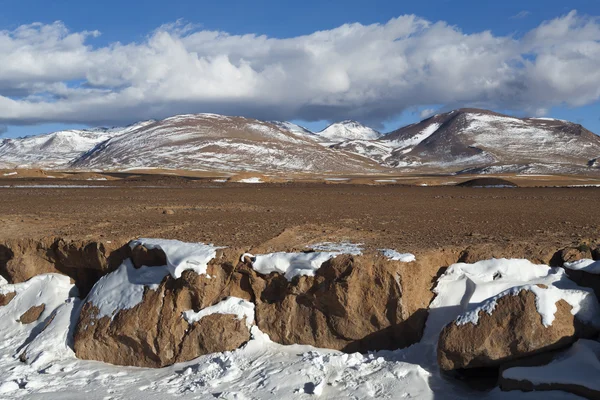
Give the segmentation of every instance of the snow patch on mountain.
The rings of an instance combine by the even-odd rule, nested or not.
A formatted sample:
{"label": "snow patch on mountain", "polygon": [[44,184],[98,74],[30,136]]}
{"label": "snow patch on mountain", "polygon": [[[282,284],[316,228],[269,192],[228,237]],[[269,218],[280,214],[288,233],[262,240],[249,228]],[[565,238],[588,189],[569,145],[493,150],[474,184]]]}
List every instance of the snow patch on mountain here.
{"label": "snow patch on mountain", "polygon": [[332,142],[338,143],[347,140],[375,140],[382,136],[381,133],[358,122],[349,120],[344,121],[332,124],[316,134]]}

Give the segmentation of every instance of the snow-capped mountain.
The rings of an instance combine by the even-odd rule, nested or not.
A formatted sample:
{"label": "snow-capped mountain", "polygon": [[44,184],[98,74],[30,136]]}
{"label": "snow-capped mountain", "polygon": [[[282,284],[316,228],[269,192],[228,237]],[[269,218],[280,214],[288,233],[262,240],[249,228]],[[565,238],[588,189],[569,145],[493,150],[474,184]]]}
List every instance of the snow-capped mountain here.
{"label": "snow-capped mountain", "polygon": [[419,123],[402,128],[383,137],[379,141],[393,148],[392,152],[385,160],[390,166],[418,166],[445,169],[481,168],[491,166],[506,172],[518,171],[525,166],[540,165],[552,165],[551,170],[558,172],[575,168],[587,168],[589,161],[600,154],[600,137],[587,130],[580,125],[566,121],[544,118],[516,118],[485,110],[475,109],[461,109],[431,117]]}
{"label": "snow-capped mountain", "polygon": [[209,114],[179,115],[159,121],[146,121],[123,128],[62,131],[44,135],[0,141],[0,168],[31,167],[43,168],[119,170],[137,168],[179,169],[183,170],[330,173],[434,172],[439,173],[467,172],[472,173],[589,173],[600,174],[600,138],[580,125],[566,121],[544,118],[515,118],[489,111],[476,109],[461,109],[437,115],[384,135],[350,120],[335,124],[318,133],[289,122],[266,122],[253,119]]}
{"label": "snow-capped mountain", "polygon": [[192,114],[176,116],[152,123],[123,135],[116,136],[98,145],[72,162],[71,167],[83,169],[99,169],[154,168],[220,171],[297,172],[344,172],[349,173],[380,172],[383,168],[371,160],[322,146],[311,138],[311,133],[307,131],[300,133],[288,124],[283,128],[275,124],[241,117],[231,117],[213,114]]}
{"label": "snow-capped mountain", "polygon": [[332,124],[316,134],[324,138],[333,144],[349,140],[375,140],[382,136],[382,134],[356,121],[348,120]]}
{"label": "snow-capped mountain", "polygon": [[4,139],[0,141],[0,168],[29,167],[54,168],[67,166],[70,162],[98,144],[118,135],[124,134],[149,124],[155,121],[145,121],[122,128],[100,128],[85,130],[69,130],[15,139]]}

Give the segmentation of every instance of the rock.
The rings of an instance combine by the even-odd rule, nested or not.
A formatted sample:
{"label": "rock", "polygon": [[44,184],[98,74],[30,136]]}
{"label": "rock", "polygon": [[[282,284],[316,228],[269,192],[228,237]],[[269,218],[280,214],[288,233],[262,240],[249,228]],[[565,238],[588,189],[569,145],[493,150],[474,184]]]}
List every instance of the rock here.
{"label": "rock", "polygon": [[511,243],[504,246],[490,243],[482,243],[484,244],[471,245],[461,252],[458,261],[471,264],[475,263],[479,261],[488,260],[494,258],[498,259],[505,258],[509,259],[514,258],[524,258],[536,264],[543,264],[548,265],[552,259],[556,252],[554,248],[537,244],[521,243]]}
{"label": "rock", "polygon": [[143,266],[162,266],[167,265],[167,259],[166,255],[163,250],[157,248],[149,249],[141,245],[136,245],[131,251],[131,259],[135,267],[139,268]]}
{"label": "rock", "polygon": [[38,320],[41,314],[44,312],[45,308],[45,304],[42,304],[37,306],[33,306],[20,316],[19,321],[23,324],[29,324],[34,322]]}
{"label": "rock", "polygon": [[94,290],[83,306],[75,332],[74,346],[76,354],[79,358],[102,361],[113,364],[146,367],[163,367],[174,363],[188,361],[208,353],[234,350],[250,339],[250,334],[244,320],[240,320],[232,315],[213,314],[203,318],[198,322],[190,324],[181,316],[187,310],[200,310],[216,304],[234,292],[248,299],[252,296],[240,289],[230,290],[231,282],[239,282],[243,280],[241,276],[234,277],[237,273],[230,262],[218,262],[214,260],[208,266],[208,275],[199,275],[191,271],[185,271],[179,280],[167,275],[154,291],[146,287],[141,302],[129,309],[117,310],[113,317],[107,316],[98,316],[99,310],[89,299],[95,295]]}
{"label": "rock", "polygon": [[174,215],[175,213],[175,211],[171,209],[167,209],[163,210],[162,214],[165,215]]}
{"label": "rock", "polygon": [[0,275],[4,276],[10,283],[18,283],[27,281],[34,276],[49,273],[60,273],[71,277],[78,287],[81,295],[85,296],[100,277],[117,268],[129,255],[129,247],[106,241],[69,241],[59,238],[44,238],[36,240],[13,240],[0,244]]}
{"label": "rock", "polygon": [[255,278],[252,285],[256,295],[256,318],[258,327],[274,341],[283,344],[304,344],[350,352],[404,348],[420,340],[427,315],[426,311],[409,310],[404,304],[400,268],[403,263],[390,261],[382,257],[342,255],[324,263],[313,277],[303,276],[295,278],[290,282],[277,273],[264,278],[263,287],[259,287]]}
{"label": "rock", "polygon": [[588,259],[592,258],[592,252],[589,246],[585,245],[581,245],[577,247],[568,247],[559,251],[559,258],[561,262],[560,266],[566,262],[572,262],[577,261],[583,259]]}
{"label": "rock", "polygon": [[561,299],[556,304],[557,309],[553,323],[547,327],[543,325],[541,316],[536,307],[536,295],[528,290],[522,290],[516,295],[507,294],[499,299],[492,314],[483,311],[479,312],[478,324],[468,323],[458,325],[454,322],[446,325],[440,334],[437,351],[439,367],[445,371],[476,368],[497,367],[508,361],[537,354],[543,352],[566,347],[579,338],[597,333],[581,323],[571,314],[572,307],[565,301]]}
{"label": "rock", "polygon": [[4,294],[0,294],[0,306],[5,306],[9,304],[12,299],[16,296],[16,292],[11,292]]}
{"label": "rock", "polygon": [[592,258],[597,261],[600,261],[600,246],[594,249],[592,253]]}

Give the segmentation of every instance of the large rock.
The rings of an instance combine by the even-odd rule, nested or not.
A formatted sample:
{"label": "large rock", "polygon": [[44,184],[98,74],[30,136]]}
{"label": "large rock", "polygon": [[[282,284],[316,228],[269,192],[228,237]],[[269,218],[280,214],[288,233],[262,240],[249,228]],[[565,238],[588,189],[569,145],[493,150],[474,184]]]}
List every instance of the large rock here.
{"label": "large rock", "polygon": [[305,344],[350,352],[403,348],[419,341],[423,331],[427,315],[425,308],[415,310],[414,306],[409,308],[403,304],[403,283],[401,279],[402,263],[390,261],[383,257],[342,255],[324,263],[316,272],[314,277],[300,276],[289,282],[280,274],[273,274],[263,279],[252,277],[252,286],[256,300],[256,318],[258,327],[274,341],[283,344]]}
{"label": "large rock", "polygon": [[508,361],[568,346],[579,338],[596,334],[596,330],[579,322],[571,312],[572,306],[562,299],[555,303],[557,310],[554,316],[554,320],[550,326],[545,326],[536,306],[536,294],[529,290],[521,290],[517,295],[507,294],[497,300],[494,311],[490,314],[483,310],[479,311],[477,324],[469,322],[460,325],[455,322],[446,325],[440,335],[438,343],[438,364],[443,371],[484,367],[496,367]]}
{"label": "large rock", "polygon": [[[189,323],[183,317],[184,312],[190,310],[197,311],[216,304],[227,297],[234,295],[247,299],[251,298],[250,294],[232,287],[232,282],[242,282],[242,277],[238,276],[232,264],[221,261],[208,264],[207,275],[199,275],[191,271],[185,271],[179,279],[174,279],[165,272],[160,276],[161,267],[147,268],[141,272],[156,273],[158,277],[165,276],[154,290],[148,286],[138,289],[144,290],[139,302],[128,308],[118,308],[110,315],[102,315],[105,306],[113,293],[101,291],[113,285],[102,286],[105,280],[117,277],[117,285],[121,278],[113,274],[121,274],[125,277],[130,277],[137,271],[132,264],[122,266],[112,274],[108,275],[95,286],[82,309],[75,333],[74,348],[78,358],[102,361],[113,364],[146,367],[163,367],[174,363],[187,361],[208,353],[234,350],[250,339],[250,333],[245,321],[233,315],[221,314],[208,315],[197,322]],[[123,290],[136,291],[126,282],[121,282]]]}
{"label": "large rock", "polygon": [[130,254],[129,246],[109,241],[98,241],[90,240],[72,241],[59,238],[44,238],[36,240],[13,240],[0,244],[0,275],[4,276],[10,283],[18,283],[27,281],[34,276],[49,273],[60,273],[71,277],[78,287],[82,296],[86,295],[99,278],[117,268]]}

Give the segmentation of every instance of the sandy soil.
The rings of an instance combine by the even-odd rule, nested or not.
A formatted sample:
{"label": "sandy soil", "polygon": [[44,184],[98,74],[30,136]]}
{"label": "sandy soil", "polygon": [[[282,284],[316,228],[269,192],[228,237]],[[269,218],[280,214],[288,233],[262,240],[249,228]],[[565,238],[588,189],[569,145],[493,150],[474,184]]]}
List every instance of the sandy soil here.
{"label": "sandy soil", "polygon": [[[272,243],[274,249],[284,245],[288,248],[321,241],[350,240],[374,248],[388,247],[407,251],[485,243],[542,242],[557,246],[585,242],[600,243],[600,188],[516,188],[414,187],[394,185],[362,185],[315,183],[259,184],[225,183],[165,176],[142,176],[124,180],[94,181],[43,179],[0,180],[0,240],[52,236],[79,239],[103,237],[108,240],[126,240],[138,237],[159,237],[247,248]],[[39,185],[87,185],[100,187],[76,188],[38,187]]]}

